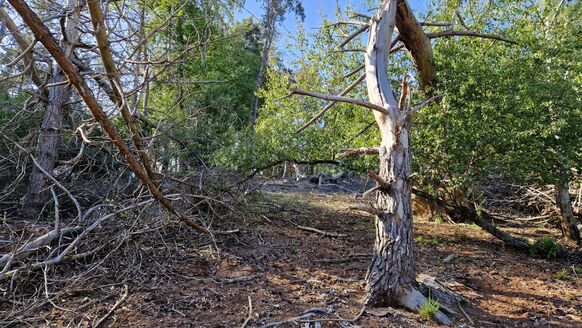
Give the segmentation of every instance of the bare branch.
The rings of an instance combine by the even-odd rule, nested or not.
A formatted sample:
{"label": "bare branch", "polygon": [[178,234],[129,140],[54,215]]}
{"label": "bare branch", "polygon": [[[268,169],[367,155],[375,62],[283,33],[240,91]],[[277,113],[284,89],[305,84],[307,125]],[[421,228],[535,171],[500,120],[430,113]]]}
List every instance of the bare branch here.
{"label": "bare branch", "polygon": [[358,67],[342,77],[345,78],[343,79],[348,78],[354,75],[360,71],[365,68],[365,64],[363,64],[359,66]]}
{"label": "bare branch", "polygon": [[389,115],[389,113],[386,109],[381,106],[358,99],[340,96],[329,95],[311,91],[305,90],[297,88],[290,93],[292,94],[296,94],[308,96],[325,100],[332,101],[348,103],[356,105],[370,109],[381,113],[385,115]]}
{"label": "bare branch", "polygon": [[369,171],[368,174],[369,177],[377,182],[379,187],[383,190],[386,191],[390,189],[390,183],[386,181],[381,177],[374,172],[373,171]]}
{"label": "bare branch", "polygon": [[10,67],[16,65],[22,58],[27,56],[37,43],[38,41],[36,38],[34,41],[30,43],[30,44],[27,48],[23,50],[21,54],[19,55],[13,60],[9,63],[6,65]]}
{"label": "bare branch", "polygon": [[359,35],[364,32],[369,28],[369,25],[367,24],[365,25],[364,25],[357,30],[355,31],[347,37],[346,38],[344,41],[339,44],[339,48],[341,48],[347,44]]}
{"label": "bare branch", "polygon": [[30,43],[22,33],[18,27],[10,17],[6,11],[0,6],[0,21],[4,21],[7,28],[12,34],[13,39],[14,39],[20,48],[22,52],[26,66],[31,68],[31,75],[33,83],[38,86],[42,85],[42,81],[34,65],[34,60],[32,52],[26,50],[30,47]]}
{"label": "bare branch", "polygon": [[376,192],[381,190],[381,187],[378,185],[370,189],[362,194],[362,197],[367,197],[367,196],[372,194]]}
{"label": "bare branch", "polygon": [[400,120],[402,122],[412,115],[412,114],[421,109],[425,107],[435,101],[443,97],[442,95],[435,95],[420,104],[413,107],[403,112]]}
{"label": "bare branch", "polygon": [[354,20],[349,20],[347,21],[340,21],[330,24],[325,25],[324,27],[331,27],[341,25],[368,25],[368,23],[360,21]]}
{"label": "bare branch", "polygon": [[341,150],[339,154],[336,156],[339,158],[344,158],[357,156],[374,155],[378,155],[379,153],[379,148],[377,147],[362,147],[364,148],[349,149]]}
{"label": "bare branch", "polygon": [[[329,104],[325,107],[319,112],[311,119],[297,130],[296,133],[298,133],[302,131],[312,124],[318,119],[322,116],[337,103],[337,101],[333,101],[333,102]],[[352,90],[365,79],[365,73],[364,73],[353,83],[350,85],[340,93],[340,96],[344,96]]]}
{"label": "bare branch", "polygon": [[337,53],[354,52],[365,52],[365,49],[359,49],[355,48],[357,49],[339,49],[332,52]]}
{"label": "bare branch", "polygon": [[471,31],[449,30],[445,30],[447,31],[443,31],[432,33],[427,33],[427,36],[431,39],[442,37],[465,36],[477,37],[481,38],[498,40],[504,42],[513,44],[518,45],[516,41],[505,38],[499,35],[491,34],[487,34]]}
{"label": "bare branch", "polygon": [[455,14],[457,17],[461,25],[467,30],[469,30],[469,29],[461,15],[460,11],[458,10],[456,10]]}
{"label": "bare branch", "polygon": [[420,25],[423,26],[431,26],[444,27],[448,27],[452,26],[452,23],[444,22],[420,22]]}
{"label": "bare branch", "polygon": [[360,13],[356,13],[350,18],[359,17],[364,18],[368,20],[372,19],[371,18],[371,16]]}
{"label": "bare branch", "polygon": [[119,79],[119,75],[110,47],[100,1],[88,1],[87,3],[91,18],[92,24],[95,29],[95,35],[102,60],[102,62],[110,82],[115,100],[115,102],[121,110],[122,116],[131,133],[132,140],[137,150],[141,162],[146,173],[151,180],[156,184],[156,178],[153,172],[152,166],[144,148],[142,139],[130,113],[124,94],[123,90],[120,85]]}

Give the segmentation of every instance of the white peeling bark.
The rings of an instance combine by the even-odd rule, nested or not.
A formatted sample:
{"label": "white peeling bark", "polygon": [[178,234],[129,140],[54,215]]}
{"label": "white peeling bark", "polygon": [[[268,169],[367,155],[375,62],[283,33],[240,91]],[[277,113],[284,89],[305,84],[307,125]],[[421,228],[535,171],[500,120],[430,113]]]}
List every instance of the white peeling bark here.
{"label": "white peeling bark", "polygon": [[[377,194],[377,208],[379,212],[376,218],[376,238],[372,261],[367,272],[366,305],[373,306],[398,305],[416,312],[427,300],[417,289],[412,230],[412,210],[411,187],[409,180],[411,173],[411,164],[408,132],[410,128],[410,116],[400,113],[407,108],[399,108],[399,104],[394,95],[386,70],[389,51],[395,24],[398,0],[384,0],[378,12],[371,20],[369,41],[365,57],[366,80],[370,102],[386,109],[386,113],[374,111],[374,115],[380,131],[382,140],[379,149],[380,170],[379,177],[390,186],[381,188]],[[440,311],[434,318],[442,323],[449,324],[452,322]]]}

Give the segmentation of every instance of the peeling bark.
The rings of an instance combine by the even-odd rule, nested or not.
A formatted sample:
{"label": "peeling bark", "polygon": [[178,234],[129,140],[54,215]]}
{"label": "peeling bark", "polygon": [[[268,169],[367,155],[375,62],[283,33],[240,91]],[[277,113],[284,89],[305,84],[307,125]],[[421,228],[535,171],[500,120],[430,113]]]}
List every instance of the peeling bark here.
{"label": "peeling bark", "polygon": [[373,256],[366,278],[367,284],[367,304],[375,306],[388,305],[398,305],[400,296],[404,290],[409,290],[415,282],[415,274],[412,232],[412,218],[410,192],[410,186],[405,178],[410,174],[410,163],[408,155],[408,135],[405,129],[401,135],[398,130],[403,128],[397,120],[398,104],[393,94],[389,79],[386,73],[386,60],[394,27],[397,1],[392,0],[383,2],[380,12],[370,20],[370,38],[365,58],[369,102],[387,109],[387,114],[373,112],[381,134],[382,140],[379,149],[380,170],[379,177],[391,184],[392,188],[379,192],[377,198],[377,208],[382,212],[375,218],[376,238]]}
{"label": "peeling bark", "polygon": [[[404,113],[407,109],[401,108],[394,95],[386,70],[392,35],[396,22],[398,0],[385,0],[376,15],[371,18],[369,41],[365,57],[366,79],[370,103],[383,107],[387,112],[373,111],[382,139],[379,149],[380,170],[377,179],[390,187],[379,188],[377,194],[376,237],[372,260],[366,276],[366,306],[382,306],[391,305],[402,306],[416,313],[427,300],[418,290],[416,276],[412,229],[412,210],[411,187],[409,180],[412,172],[409,144],[410,117]],[[450,324],[451,322],[440,310],[434,318],[441,323]]]}

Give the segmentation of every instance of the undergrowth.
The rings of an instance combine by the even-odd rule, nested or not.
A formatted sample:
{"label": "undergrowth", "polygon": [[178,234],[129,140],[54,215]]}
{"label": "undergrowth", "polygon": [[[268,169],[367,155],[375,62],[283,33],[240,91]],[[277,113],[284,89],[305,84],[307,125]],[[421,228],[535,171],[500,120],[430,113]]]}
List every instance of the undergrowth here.
{"label": "undergrowth", "polygon": [[532,257],[539,258],[551,259],[556,258],[558,253],[560,249],[560,245],[556,242],[554,238],[550,237],[545,237],[536,241],[530,248],[530,254]]}

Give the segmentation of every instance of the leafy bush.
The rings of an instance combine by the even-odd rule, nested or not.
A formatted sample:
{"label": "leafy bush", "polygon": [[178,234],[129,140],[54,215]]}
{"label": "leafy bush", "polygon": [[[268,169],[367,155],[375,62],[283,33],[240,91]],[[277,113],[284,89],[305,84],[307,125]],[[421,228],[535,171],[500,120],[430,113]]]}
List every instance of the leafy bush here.
{"label": "leafy bush", "polygon": [[530,254],[532,257],[541,258],[552,259],[556,257],[561,247],[555,240],[554,238],[550,237],[545,237],[542,239],[537,241],[531,246],[530,250]]}

